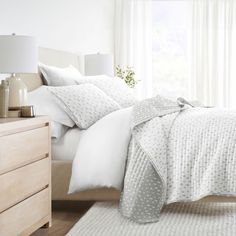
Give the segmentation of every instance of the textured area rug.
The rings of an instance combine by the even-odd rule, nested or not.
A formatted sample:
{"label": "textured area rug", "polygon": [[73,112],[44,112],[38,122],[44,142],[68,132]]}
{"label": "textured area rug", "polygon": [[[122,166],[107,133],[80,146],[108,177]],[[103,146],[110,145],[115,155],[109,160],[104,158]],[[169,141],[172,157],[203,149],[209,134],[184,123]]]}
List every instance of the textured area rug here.
{"label": "textured area rug", "polygon": [[109,202],[105,203],[95,203],[90,209],[75,225],[67,235],[68,236],[236,236],[236,203],[186,203],[170,204],[163,209],[161,216],[160,221],[156,223],[144,224],[137,224],[126,219],[121,216],[118,210],[118,202]]}

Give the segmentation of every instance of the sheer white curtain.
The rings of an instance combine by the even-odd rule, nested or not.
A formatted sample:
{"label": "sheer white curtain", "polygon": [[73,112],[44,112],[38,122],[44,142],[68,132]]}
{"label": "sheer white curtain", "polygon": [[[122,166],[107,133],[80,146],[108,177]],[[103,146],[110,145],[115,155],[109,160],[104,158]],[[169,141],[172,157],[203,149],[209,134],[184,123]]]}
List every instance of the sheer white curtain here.
{"label": "sheer white curtain", "polygon": [[151,8],[152,0],[116,0],[115,13],[115,65],[125,66],[129,66],[133,67],[136,74],[136,79],[141,81],[140,82],[135,90],[138,97],[143,98],[151,96],[152,92],[152,25]]}
{"label": "sheer white curtain", "polygon": [[214,105],[224,107],[234,107],[236,104],[236,84],[235,69],[236,65],[235,56],[236,53],[235,48],[235,13],[235,0],[193,0],[192,5],[192,36],[191,38],[192,44],[190,49],[191,73],[189,80],[190,84],[190,97],[197,99],[209,105]]}

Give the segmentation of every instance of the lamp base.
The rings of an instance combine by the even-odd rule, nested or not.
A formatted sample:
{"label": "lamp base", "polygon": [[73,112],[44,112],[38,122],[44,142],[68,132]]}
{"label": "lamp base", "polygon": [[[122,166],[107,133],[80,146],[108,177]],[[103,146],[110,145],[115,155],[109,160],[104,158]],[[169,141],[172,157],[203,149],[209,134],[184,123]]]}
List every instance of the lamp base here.
{"label": "lamp base", "polygon": [[12,74],[12,76],[6,79],[9,81],[9,107],[10,109],[14,108],[14,109],[22,107],[27,105],[27,88],[23,81],[18,77],[14,74]]}

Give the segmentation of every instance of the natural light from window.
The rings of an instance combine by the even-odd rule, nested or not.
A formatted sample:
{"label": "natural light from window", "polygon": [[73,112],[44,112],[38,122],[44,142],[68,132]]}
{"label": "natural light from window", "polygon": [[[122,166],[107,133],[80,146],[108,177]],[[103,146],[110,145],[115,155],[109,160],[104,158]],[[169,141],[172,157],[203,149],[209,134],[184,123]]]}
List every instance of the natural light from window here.
{"label": "natural light from window", "polygon": [[153,35],[153,95],[158,93],[167,96],[172,97],[179,96],[188,97],[188,84],[189,62],[188,57],[189,39],[188,41],[189,33],[189,10],[188,1],[159,1],[153,1],[152,5]]}

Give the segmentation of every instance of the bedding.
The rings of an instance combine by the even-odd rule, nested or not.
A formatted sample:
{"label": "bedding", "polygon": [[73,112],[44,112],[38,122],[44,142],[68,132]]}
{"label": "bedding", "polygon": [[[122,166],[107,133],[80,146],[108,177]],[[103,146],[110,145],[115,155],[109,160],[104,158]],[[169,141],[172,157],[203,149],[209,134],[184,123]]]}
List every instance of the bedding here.
{"label": "bedding", "polygon": [[[65,135],[60,138],[54,147],[53,156],[59,159],[68,156],[73,162],[69,193],[77,192],[89,189],[104,187],[113,187],[122,191],[120,203],[120,211],[122,215],[136,222],[143,223],[158,221],[161,210],[164,204],[181,201],[194,201],[209,195],[236,196],[236,112],[211,108],[197,107],[191,108],[185,104],[174,102],[159,96],[136,103],[133,107],[123,108],[93,84],[82,84],[80,85],[48,88],[60,102],[60,107],[57,107],[59,116],[63,116],[62,113],[79,126],[87,130],[82,131],[77,128],[68,130]],[[41,92],[36,91],[37,101],[45,98]],[[48,107],[48,101],[42,105],[40,100],[41,108],[52,112]],[[52,102],[51,107],[56,106]],[[51,95],[49,100],[53,100]],[[73,111],[73,116],[69,113]]]}
{"label": "bedding", "polygon": [[81,79],[76,82],[79,84],[84,84],[88,83],[98,87],[100,89],[105,93],[122,107],[124,108],[132,106],[137,102],[137,100],[134,95],[133,90],[127,86],[127,85],[124,81],[119,78],[115,77],[111,77],[104,75],[100,75],[98,76],[85,76],[81,78]]}
{"label": "bedding", "polygon": [[57,122],[52,121],[51,124],[51,134],[52,142],[56,143],[59,139],[60,141],[60,138],[64,136],[64,135],[68,129],[70,127],[68,127]]}
{"label": "bedding", "polygon": [[80,139],[75,157],[73,161],[72,169],[72,173],[69,190],[70,193],[82,191],[88,189],[107,187],[114,187],[120,190],[122,189],[123,178],[128,147],[131,134],[130,126],[132,110],[132,107],[112,112],[97,122],[85,131],[84,132]]}
{"label": "bedding", "polygon": [[52,87],[48,87],[49,91],[55,96],[57,102],[71,118],[76,124],[80,129],[86,129],[100,119],[106,115],[112,112],[121,108],[119,104],[106,95],[102,90],[91,84],[83,84],[81,85],[70,86]]}
{"label": "bedding", "polygon": [[44,82],[49,86],[62,86],[75,85],[78,80],[82,77],[81,73],[74,67],[71,65],[65,68],[60,68],[39,63],[39,69],[43,76]]}
{"label": "bedding", "polygon": [[64,135],[56,142],[52,142],[52,158],[53,160],[64,161],[73,161],[74,157],[75,157],[79,142],[80,142],[81,138],[86,131],[78,129],[77,127],[73,127],[73,128],[68,129]]}
{"label": "bedding", "polygon": [[[123,109],[109,114],[91,127],[96,127],[98,123],[110,118],[110,122],[106,121],[100,131],[100,139],[108,137],[109,145],[105,142],[100,142],[96,149],[96,144],[88,142],[97,133],[92,130],[87,136],[84,144],[80,142],[73,164],[69,192],[71,193],[100,186],[114,187],[118,189],[123,188],[120,204],[120,211],[122,215],[136,222],[143,223],[158,221],[161,210],[164,204],[181,201],[194,201],[209,195],[236,196],[236,147],[236,113],[212,108],[191,108],[186,105],[180,106],[175,102],[157,96],[152,99],[148,99],[138,103],[127,112],[125,116],[117,116]],[[112,166],[114,161],[113,157],[117,152],[112,152],[103,159],[104,154],[110,147],[121,144],[125,150],[122,157],[115,158],[122,161],[118,165]],[[125,124],[124,129],[118,128],[113,119],[122,120],[121,124]],[[118,175],[113,179],[108,173],[115,171]],[[102,133],[106,126],[113,138],[107,133]],[[130,136],[125,136],[127,129],[132,131]],[[117,139],[113,134],[119,131]],[[90,154],[91,158],[86,159]],[[119,137],[127,137],[122,139]],[[82,147],[87,145],[87,148]]]}
{"label": "bedding", "polygon": [[33,91],[28,93],[28,101],[29,105],[33,105],[35,110],[36,115],[45,115],[49,116],[52,121],[69,127],[73,127],[75,124],[74,122],[64,111],[55,101],[53,95],[48,91],[48,87],[46,86],[40,86],[40,87]]}
{"label": "bedding", "polygon": [[132,128],[132,137],[124,183],[124,187],[120,204],[120,210],[123,215],[137,222],[144,223],[158,221],[160,212],[164,204],[182,201],[193,201],[209,195],[236,196],[236,121],[236,112],[216,109],[212,108],[192,108],[186,109],[178,107],[174,102],[158,97],[140,103],[134,108]]}

